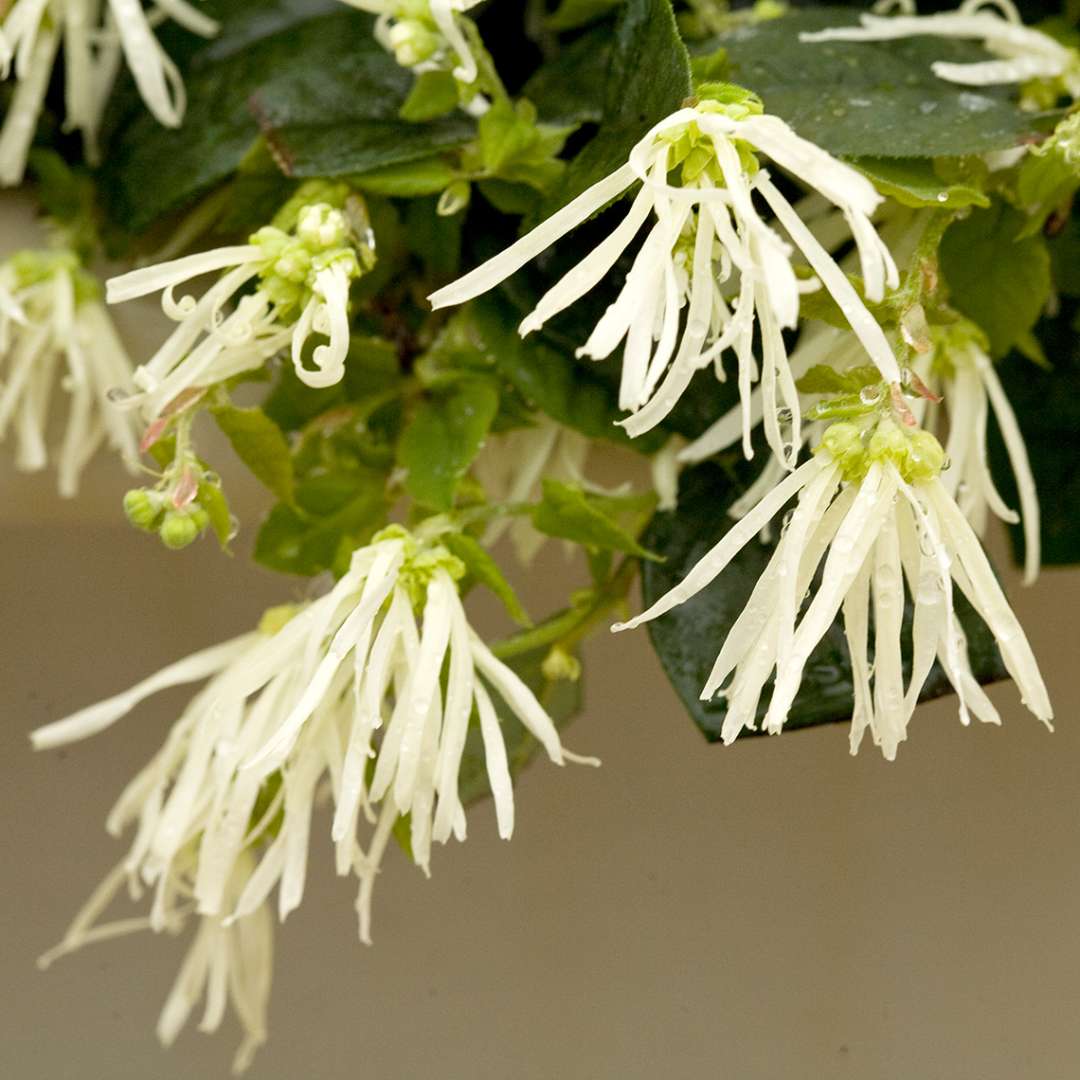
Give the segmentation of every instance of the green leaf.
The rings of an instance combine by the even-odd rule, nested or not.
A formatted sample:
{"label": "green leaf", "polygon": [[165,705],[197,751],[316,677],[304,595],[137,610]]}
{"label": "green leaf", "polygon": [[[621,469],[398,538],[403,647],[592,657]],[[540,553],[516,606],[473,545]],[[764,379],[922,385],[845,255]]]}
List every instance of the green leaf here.
{"label": "green leaf", "polygon": [[211,41],[192,44],[188,33],[176,54],[185,80],[188,104],[184,124],[177,131],[163,127],[148,113],[129,81],[114,95],[108,110],[99,185],[112,221],[130,230],[140,230],[165,213],[184,206],[213,185],[232,175],[262,138],[279,170],[292,177],[343,176],[421,159],[468,142],[475,130],[473,122],[459,113],[430,123],[402,124],[397,114],[412,86],[412,74],[399,66],[372,37],[372,17],[334,3],[284,4],[279,0],[232,0],[225,7],[221,34]]}
{"label": "green leaf", "polygon": [[[1076,517],[1080,502],[1080,470],[1076,466],[1075,444],[1080,427],[1080,302],[1075,297],[1062,300],[1061,309],[1053,318],[1043,318],[1036,329],[1036,335],[1051,365],[1051,370],[1042,370],[1015,352],[999,364],[998,372],[1024,437],[1041,504],[1041,552],[1043,565],[1067,565],[1080,563],[1080,526]],[[991,422],[989,446],[995,482],[1007,505],[1016,508],[1019,504],[1011,467],[995,423]],[[1009,528],[1018,562],[1023,562],[1025,544],[1021,525]]]}
{"label": "green leaf", "polygon": [[258,407],[242,408],[230,405],[220,405],[209,410],[236,453],[256,478],[284,503],[291,503],[293,499],[294,480],[290,446],[281,429]]}
{"label": "green leaf", "polygon": [[459,101],[458,83],[450,71],[434,70],[419,74],[399,112],[400,118],[412,122],[421,122],[443,116],[456,108]]}
{"label": "green leaf", "polygon": [[234,523],[225,494],[219,484],[202,481],[198,487],[196,501],[206,512],[210,520],[210,525],[223,551],[228,551],[228,545],[234,533]]}
{"label": "green leaf", "polygon": [[438,194],[461,176],[460,172],[441,157],[435,156],[414,161],[385,166],[350,176],[349,181],[352,186],[362,191],[393,197],[412,198]]}
{"label": "green leaf", "polygon": [[512,586],[503,574],[499,566],[486,549],[475,538],[463,533],[449,533],[439,538],[449,551],[463,562],[468,572],[474,580],[490,589],[502,602],[513,620],[521,626],[527,627],[533,625]]}
{"label": "green leaf", "polygon": [[611,55],[611,29],[605,26],[592,29],[561,50],[557,57],[541,66],[523,86],[521,94],[535,104],[541,119],[549,123],[566,125],[600,121],[602,115],[605,83]]}
{"label": "green leaf", "polygon": [[980,326],[989,336],[994,357],[1003,356],[1031,330],[1050,297],[1051,288],[1050,257],[1042,236],[1017,239],[1027,221],[1023,214],[1000,200],[987,209],[973,211],[969,216],[951,225],[944,235],[940,248],[940,263],[953,305]]}
{"label": "green leaf", "polygon": [[560,0],[559,4],[546,23],[551,30],[561,31],[576,29],[606,16],[621,4],[624,0]]}
{"label": "green leaf", "polygon": [[574,130],[572,126],[557,127],[538,124],[536,107],[526,99],[520,99],[514,104],[506,100],[496,102],[481,118],[479,124],[479,146],[482,165],[488,175],[505,181],[523,183],[544,191],[561,176],[566,164],[556,158],[567,137]]}
{"label": "green leaf", "polygon": [[982,153],[1014,146],[1036,130],[1033,117],[1019,108],[1014,87],[963,87],[938,78],[929,67],[936,60],[963,62],[989,59],[982,47],[966,41],[925,36],[875,43],[832,42],[802,43],[799,33],[857,23],[858,13],[846,8],[829,7],[793,11],[785,16],[748,25],[703,44],[701,52],[711,52],[721,45],[728,50],[729,79],[760,94],[768,111],[786,120],[799,134],[834,154],[861,157],[935,157]]}
{"label": "green leaf", "polygon": [[296,485],[295,508],[282,503],[275,506],[261,527],[256,539],[254,557],[257,562],[275,571],[306,576],[312,576],[334,567],[341,555],[366,542],[385,521],[388,506],[385,493],[385,478],[379,471],[358,468],[351,471],[308,478]]}
{"label": "green leaf", "polygon": [[961,208],[971,206],[987,207],[990,200],[976,183],[946,182],[936,172],[933,161],[923,158],[879,158],[856,158],[850,162],[868,177],[880,192],[909,207]]}
{"label": "green leaf", "polygon": [[[743,608],[775,548],[775,538],[769,543],[754,541],[747,545],[716,581],[692,599],[648,624],[651,640],[668,677],[695,724],[711,742],[719,739],[727,704],[721,696],[707,703],[698,698],[725,638]],[[656,514],[642,541],[667,555],[665,563],[643,565],[643,604],[647,607],[680,581],[734,523],[726,512],[739,491],[728,470],[709,462],[682,474],[678,512]],[[853,706],[851,670],[842,624],[837,620],[811,655],[785,729],[793,729],[850,719]],[[982,683],[1007,677],[991,634],[956,591],[957,611],[968,638],[973,673]],[[935,665],[920,700],[928,700],[950,692],[944,673]],[[910,639],[910,605],[906,615],[905,650]],[[758,710],[759,721],[767,709],[766,699]],[[910,658],[905,656],[905,673],[910,670]]]}
{"label": "green leaf", "polygon": [[406,426],[398,446],[398,461],[407,471],[405,486],[409,494],[421,504],[434,510],[445,511],[452,508],[458,483],[465,475],[482,446],[498,408],[499,396],[497,389],[489,378],[463,375],[442,390],[429,393],[419,404]]}
{"label": "green leaf", "polygon": [[609,514],[610,505],[599,498],[587,495],[581,488],[552,479],[543,479],[543,500],[533,509],[532,520],[537,530],[550,536],[573,541],[592,551],[620,551],[649,561],[662,558],[641,545]]}
{"label": "green leaf", "polygon": [[559,186],[548,199],[543,212],[545,217],[626,162],[629,151],[653,124],[676,110],[692,91],[689,58],[677,30],[670,0],[626,0],[616,25],[613,48],[605,82],[603,112],[599,132],[573,161]]}

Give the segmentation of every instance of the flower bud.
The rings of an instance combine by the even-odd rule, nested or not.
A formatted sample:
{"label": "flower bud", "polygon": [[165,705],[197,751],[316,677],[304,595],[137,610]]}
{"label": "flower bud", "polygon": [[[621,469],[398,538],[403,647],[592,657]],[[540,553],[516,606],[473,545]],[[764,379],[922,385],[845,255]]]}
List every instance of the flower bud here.
{"label": "flower bud", "polygon": [[436,209],[438,216],[451,216],[468,207],[471,195],[471,187],[467,180],[459,180],[453,182],[444,189],[439,198]]}
{"label": "flower bud", "polygon": [[581,663],[577,658],[558,645],[552,647],[542,662],[541,669],[544,678],[552,682],[564,680],[572,682],[576,682],[581,676]]}
{"label": "flower bud", "polygon": [[159,493],[143,489],[132,489],[125,493],[123,500],[124,513],[131,524],[144,531],[154,531],[161,513],[163,501]]}
{"label": "flower bud", "polygon": [[179,550],[188,546],[199,536],[200,530],[193,514],[180,511],[169,511],[165,516],[164,520],[159,530],[159,535],[165,546],[173,550]]}
{"label": "flower bud", "polygon": [[388,35],[389,43],[399,64],[406,67],[412,67],[432,57],[440,48],[440,38],[419,20],[405,19],[394,24]]}

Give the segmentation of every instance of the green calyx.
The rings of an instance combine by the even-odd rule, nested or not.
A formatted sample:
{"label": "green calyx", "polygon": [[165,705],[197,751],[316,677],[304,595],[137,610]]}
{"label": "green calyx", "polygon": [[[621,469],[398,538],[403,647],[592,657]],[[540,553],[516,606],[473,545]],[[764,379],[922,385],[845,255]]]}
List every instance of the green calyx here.
{"label": "green calyx", "polygon": [[866,426],[851,422],[835,422],[825,432],[819,445],[813,449],[815,453],[826,452],[840,466],[843,479],[849,482],[861,482],[873,464],[891,463],[907,483],[924,482],[938,477],[947,462],[940,442],[931,434],[921,429],[907,430],[888,417],[874,425]]}
{"label": "green calyx", "polygon": [[428,586],[437,572],[442,569],[455,581],[460,581],[466,574],[466,565],[441,544],[425,542],[399,524],[391,524],[376,534],[372,540],[373,544],[389,540],[402,541],[404,549],[404,561],[398,573],[398,580],[408,593],[411,602],[417,610],[422,608],[426,600]]}
{"label": "green calyx", "polygon": [[155,489],[140,488],[127,491],[123,498],[123,507],[125,515],[131,524],[142,531],[157,534],[162,543],[171,550],[181,550],[195,541],[210,524],[210,514],[195,500],[181,507],[175,506],[165,492]]}
{"label": "green calyx", "polygon": [[[726,187],[722,171],[717,160],[711,137],[703,133],[695,120],[661,133],[660,138],[672,144],[668,161],[669,172],[678,171],[678,179],[683,186],[698,186],[704,175],[717,187]],[[698,88],[696,97],[686,103],[703,113],[721,114],[737,120],[753,115],[760,115],[764,110],[760,98],[748,90],[730,83],[704,82]],[[755,150],[745,141],[733,139],[743,172],[751,177],[760,169]]]}
{"label": "green calyx", "polygon": [[351,229],[344,211],[326,202],[307,203],[296,211],[294,227],[290,233],[277,225],[265,226],[252,235],[251,242],[263,250],[263,258],[259,271],[261,286],[284,319],[296,318],[313,296],[318,273],[334,266],[342,268],[350,281],[360,277],[362,269],[351,241]]}
{"label": "green calyx", "polygon": [[67,274],[71,279],[76,305],[101,300],[102,288],[96,277],[84,268],[79,257],[71,250],[45,250],[23,249],[12,254],[5,262],[6,267],[12,272],[16,289],[28,288],[48,281],[59,274]]}

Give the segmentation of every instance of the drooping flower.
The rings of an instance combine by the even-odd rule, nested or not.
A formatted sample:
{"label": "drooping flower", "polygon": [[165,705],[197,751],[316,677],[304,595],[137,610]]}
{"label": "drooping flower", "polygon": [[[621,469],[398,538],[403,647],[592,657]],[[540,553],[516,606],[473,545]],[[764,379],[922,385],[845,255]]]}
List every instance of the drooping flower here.
{"label": "drooping flower", "polygon": [[[215,1032],[220,1026],[230,1003],[245,1035],[231,1064],[233,1073],[245,1072],[268,1035],[267,1015],[273,963],[273,923],[266,903],[241,920],[193,913],[189,898],[189,879],[167,877],[155,900],[157,917],[136,916],[108,922],[98,922],[125,884],[134,881],[122,863],[105,878],[76,916],[60,943],[38,959],[43,970],[61,957],[89,945],[142,930],[153,929],[175,934],[182,932],[190,919],[197,924],[192,942],[161,1011],[155,1031],[164,1047],[172,1044],[202,997],[206,1004],[198,1027],[201,1032]],[[247,851],[239,855],[226,884],[226,899],[233,904],[250,884],[255,864]]]}
{"label": "drooping flower", "polygon": [[[273,224],[256,231],[249,244],[221,248],[133,271],[107,281],[107,301],[116,304],[163,289],[162,309],[180,324],[152,358],[136,369],[132,381],[139,392],[131,399],[155,418],[183,393],[220,382],[242,372],[255,369],[282,350],[289,347],[297,376],[310,387],[326,387],[341,380],[349,344],[349,287],[369,264],[373,243],[369,235],[355,239],[345,210],[326,201],[301,199],[291,202]],[[220,270],[226,271],[197,301],[193,296],[174,297],[176,286],[193,278]],[[309,367],[303,349],[314,333],[329,338],[327,343],[314,346]],[[343,206],[346,200],[339,187],[327,185],[319,190]],[[252,280],[258,282],[253,291],[243,291]]]}
{"label": "drooping flower", "polygon": [[465,85],[475,82],[478,72],[477,62],[456,16],[478,5],[482,0],[343,0],[349,5],[377,16],[375,35],[380,44],[394,55],[399,64],[418,73],[434,70],[443,70],[453,63],[452,75]]}
{"label": "drooping flower", "polygon": [[[130,929],[174,930],[192,912],[201,918],[197,937],[158,1026],[162,1041],[171,1041],[206,986],[208,1030],[220,1020],[226,984],[247,1032],[243,1060],[265,1036],[264,1012],[270,964],[269,902],[276,887],[279,919],[300,905],[305,886],[313,812],[325,793],[334,807],[330,833],[338,872],[359,876],[360,938],[369,942],[373,884],[394,825],[408,814],[411,858],[427,873],[432,840],[465,839],[466,819],[459,792],[459,771],[473,714],[482,740],[500,836],[509,838],[515,825],[512,781],[496,701],[513,713],[556,763],[578,759],[563,748],[555,725],[525,683],[487,648],[467,622],[456,583],[464,568],[434,537],[422,539],[393,526],[354,554],[349,569],[328,593],[301,608],[271,609],[258,630],[178,661],[125,692],[32,733],[36,748],[56,747],[101,732],[161,689],[209,679],[172,728],[160,751],[126,788],[106,822],[111,834],[135,826],[130,852],[80,913],[59,947],[46,959]],[[94,926],[125,880],[134,896],[151,887],[154,897],[148,918]],[[359,841],[360,816],[375,825],[369,843]]]}
{"label": "drooping flower", "polygon": [[1071,97],[1080,96],[1080,54],[1038,30],[1024,26],[1016,6],[1009,0],[964,0],[956,11],[921,16],[906,14],[891,16],[862,14],[860,27],[840,27],[800,34],[802,42],[849,41],[862,42],[895,40],[915,36],[933,36],[977,40],[999,59],[965,63],[937,61],[931,67],[940,79],[964,85],[979,86],[1020,83],[1036,79],[1060,80]]}
{"label": "drooping flower", "polygon": [[797,443],[800,407],[781,332],[798,323],[800,291],[817,287],[817,280],[800,280],[792,263],[792,248],[763,217],[754,200],[761,199],[838,304],[865,349],[888,383],[898,383],[901,373],[881,329],[846,276],[774,184],[758,159],[763,154],[841,209],[859,253],[866,297],[875,301],[897,282],[896,267],[868,218],[882,200],[866,178],[797,135],[778,117],[763,114],[760,102],[747,91],[723,85],[702,90],[714,95],[657,123],[632,150],[627,163],[583,193],[507,249],[429,298],[434,308],[461,303],[489,290],[636,183],[642,185],[621,224],[543,296],[519,329],[523,335],[537,329],[603,280],[649,219],[655,217],[616,301],[610,306],[578,353],[603,360],[625,340],[619,404],[633,414],[621,423],[632,436],[650,430],[668,415],[696,372],[712,363],[723,379],[722,353],[731,347],[737,356],[745,453],[750,454],[750,391],[759,374],[753,346],[755,322],[762,339],[761,383],[768,442],[778,457],[792,463],[776,417],[778,405],[790,411]]}
{"label": "drooping flower", "polygon": [[96,0],[15,0],[0,24],[0,77],[7,79],[13,69],[19,83],[0,133],[0,184],[8,186],[20,183],[59,45],[64,44],[66,129],[82,131],[88,160],[96,163],[98,130],[122,52],[140,94],[153,115],[165,126],[178,127],[185,109],[184,87],[180,73],[153,35],[152,25],[162,14],[199,36],[212,37],[218,32],[218,24],[183,0],[166,0],[154,4],[154,15],[149,17],[140,0],[108,0],[104,7]]}
{"label": "drooping flower", "polygon": [[132,470],[139,458],[135,424],[109,398],[110,391],[130,381],[131,364],[100,298],[100,286],[71,252],[26,250],[15,253],[0,265],[0,441],[12,430],[16,441],[15,466],[23,471],[43,470],[48,463],[48,425],[58,385],[69,397],[65,431],[56,454],[59,491],[65,497],[76,495],[82,470],[103,442],[107,442]]}
{"label": "drooping flower", "polygon": [[[719,691],[728,703],[721,737],[729,744],[745,729],[754,729],[767,682],[776,672],[763,723],[765,731],[779,732],[786,721],[811,653],[842,609],[852,663],[855,695],[851,739],[853,753],[867,729],[888,759],[894,757],[936,657],[958,694],[961,719],[967,724],[969,713],[986,722],[1000,722],[995,709],[972,675],[965,640],[954,609],[953,590],[958,586],[996,637],[1005,663],[1029,709],[1049,727],[1053,712],[1037,663],[974,532],[940,478],[945,453],[935,438],[924,431],[907,429],[881,413],[829,427],[813,457],[785,478],[725,534],[679,584],[637,617],[612,629],[629,629],[664,614],[703,590],[791,499],[798,497],[774,553],[744,609],[728,633],[701,696],[708,701]],[[905,689],[900,661],[905,580],[914,611],[912,673]],[[867,659],[871,589],[874,618],[873,664]],[[805,612],[802,601],[821,565],[821,580]]]}
{"label": "drooping flower", "polygon": [[[943,475],[941,482],[979,534],[984,533],[989,512],[1011,524],[1022,520],[1025,543],[1024,581],[1030,585],[1037,577],[1040,564],[1040,512],[1036,486],[1020,426],[988,353],[986,339],[976,327],[966,321],[933,330],[934,347],[930,356],[931,370],[941,381],[945,408],[939,414],[939,420],[948,420],[945,452],[952,465]],[[1016,483],[1021,514],[1006,505],[994,485],[987,458],[987,422],[991,410],[1002,435]]]}

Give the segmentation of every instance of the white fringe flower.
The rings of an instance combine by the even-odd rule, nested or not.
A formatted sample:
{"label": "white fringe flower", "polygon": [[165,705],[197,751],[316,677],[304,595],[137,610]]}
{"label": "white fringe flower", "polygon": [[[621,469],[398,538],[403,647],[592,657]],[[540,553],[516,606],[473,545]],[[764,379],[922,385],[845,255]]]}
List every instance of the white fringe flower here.
{"label": "white fringe flower", "polygon": [[131,379],[131,364],[100,298],[100,286],[71,252],[25,250],[12,255],[0,265],[0,441],[13,429],[16,441],[15,465],[21,470],[36,471],[48,466],[48,427],[57,384],[69,397],[66,428],[56,454],[59,492],[66,497],[75,496],[83,468],[104,441],[134,470],[139,458],[136,425],[108,398],[111,390],[125,385]]}
{"label": "white fringe flower", "polygon": [[[959,696],[961,720],[967,724],[969,713],[986,722],[999,723],[999,716],[971,672],[964,636],[954,610],[953,587],[958,586],[993,633],[1025,705],[1049,727],[1053,712],[1037,663],[974,532],[939,477],[945,452],[928,432],[903,430],[891,418],[868,418],[860,423],[835,423],[826,432],[814,457],[784,479],[724,535],[676,587],[635,618],[612,629],[629,629],[664,614],[703,590],[793,497],[798,499],[770,562],[727,637],[701,695],[707,701],[720,691],[728,704],[721,737],[729,744],[745,729],[753,729],[767,681],[776,673],[763,724],[766,731],[779,733],[787,719],[811,653],[842,609],[854,676],[855,703],[850,741],[854,753],[867,728],[887,759],[894,757],[936,657]],[[912,674],[905,689],[900,661],[905,578],[914,609]],[[803,599],[824,559],[819,587],[800,619]],[[868,659],[869,609],[872,588],[874,618],[873,664]]]}
{"label": "white fringe flower", "polygon": [[[159,1016],[156,1031],[162,1045],[171,1046],[201,998],[205,997],[205,1006],[198,1030],[209,1033],[218,1030],[230,1003],[245,1035],[233,1059],[232,1072],[242,1073],[251,1065],[256,1051],[267,1040],[267,1016],[273,964],[273,923],[265,903],[244,919],[232,920],[216,916],[197,916],[193,940]],[[192,916],[188,880],[170,877],[159,892],[157,925],[152,917],[132,917],[103,923],[98,921],[127,881],[138,897],[139,890],[122,863],[105,878],[76,916],[60,943],[39,958],[39,967],[46,969],[57,959],[88,945],[146,929],[163,930],[172,934],[181,933]],[[250,883],[255,863],[247,851],[239,855],[227,884],[227,899],[233,903]]]}
{"label": "white fringe flower", "polygon": [[[934,330],[935,345],[930,357],[931,371],[940,379],[945,408],[937,413],[942,429],[948,431],[944,450],[952,466],[942,476],[943,485],[980,535],[985,531],[989,512],[1010,524],[1022,521],[1025,544],[1024,582],[1031,585],[1037,577],[1041,558],[1039,501],[1023,435],[1007,395],[988,354],[985,338],[972,324],[965,322]],[[987,458],[987,423],[991,409],[1002,435],[1019,494],[1020,514],[1007,506],[995,488]]]}
{"label": "white fringe flower", "polygon": [[[112,835],[135,826],[130,853],[78,916],[59,948],[45,959],[129,929],[173,930],[191,911],[202,917],[201,929],[158,1028],[163,1041],[171,1041],[206,984],[208,1003],[204,1029],[217,1027],[228,973],[238,964],[241,974],[227,979],[247,1035],[245,1060],[265,1035],[264,1007],[270,967],[269,896],[276,887],[280,920],[300,904],[304,892],[313,812],[325,792],[334,806],[331,832],[339,874],[357,873],[361,939],[370,942],[371,892],[394,824],[408,814],[412,858],[427,874],[432,843],[465,838],[466,820],[457,782],[472,715],[477,717],[500,836],[510,838],[515,821],[512,782],[495,700],[511,711],[557,764],[578,759],[563,748],[555,725],[528,687],[486,647],[467,622],[455,582],[464,569],[445,548],[393,526],[354,554],[349,570],[326,595],[302,608],[271,609],[260,629],[183,659],[112,698],[32,733],[35,748],[54,748],[101,732],[152,695],[170,687],[210,679],[175,723],[161,750],[127,787],[106,821]],[[148,918],[100,927],[94,925],[125,880],[136,897],[148,886],[155,893]],[[361,813],[375,826],[366,850],[357,839]]]}
{"label": "white fringe flower", "polygon": [[933,36],[977,40],[999,59],[968,63],[935,62],[931,69],[941,79],[962,85],[979,86],[1020,83],[1035,79],[1060,79],[1071,97],[1080,96],[1080,53],[1037,30],[1024,26],[1016,6],[1009,0],[965,0],[956,11],[922,16],[903,14],[887,17],[871,14],[861,15],[861,27],[841,27],[800,34],[802,42],[852,41],[856,42],[889,41],[915,36]]}
{"label": "white fringe flower", "polygon": [[[346,212],[325,202],[312,202],[300,207],[293,222],[263,227],[252,236],[250,244],[221,248],[133,271],[107,281],[107,302],[116,304],[163,289],[162,310],[180,324],[154,356],[135,371],[133,381],[138,392],[132,399],[153,419],[183,392],[217,383],[242,372],[258,368],[281,350],[289,347],[297,376],[309,387],[326,387],[341,380],[349,345],[349,288],[361,271]],[[175,286],[196,277],[221,270],[227,271],[197,301],[193,296],[174,297]],[[329,343],[317,345],[312,352],[313,369],[305,363],[304,348],[312,334],[325,335]],[[258,281],[253,291],[243,291],[252,280]],[[229,303],[235,304],[229,314],[222,314]]]}
{"label": "white fringe flower", "polygon": [[[625,341],[619,404],[634,413],[621,423],[635,437],[657,425],[668,415],[698,370],[713,363],[723,379],[722,354],[729,346],[737,353],[745,452],[750,456],[750,392],[759,370],[752,349],[756,321],[762,338],[761,380],[768,445],[790,465],[793,461],[790,445],[784,444],[776,415],[778,404],[791,411],[794,443],[798,441],[799,402],[780,331],[798,323],[800,292],[818,286],[814,280],[800,280],[792,264],[792,249],[763,217],[754,202],[760,197],[839,306],[886,382],[899,383],[900,371],[881,329],[848,279],[758,162],[761,153],[839,206],[857,246],[867,298],[877,301],[897,280],[896,266],[868,219],[881,200],[868,179],[800,137],[776,116],[764,115],[756,97],[736,87],[713,88],[715,98],[677,112],[655,126],[633,149],[627,163],[594,185],[499,255],[428,298],[435,308],[461,303],[490,289],[639,181],[641,186],[626,215],[614,231],[546,293],[519,329],[526,335],[580,298],[608,275],[647,220],[655,219],[616,299],[578,353],[602,360]],[[669,173],[681,170],[681,183],[671,183]]]}
{"label": "white fringe flower", "polygon": [[157,0],[149,17],[140,0],[108,0],[103,9],[99,0],[15,0],[0,24],[0,77],[7,79],[13,70],[19,83],[0,133],[0,184],[10,186],[20,183],[25,169],[27,154],[40,114],[58,48],[63,42],[65,61],[65,129],[82,131],[88,159],[95,164],[98,158],[97,134],[122,54],[143,99],[157,120],[168,127],[179,127],[185,110],[184,86],[179,71],[155,38],[151,24],[163,15],[203,38],[215,36],[219,25],[184,0]]}

